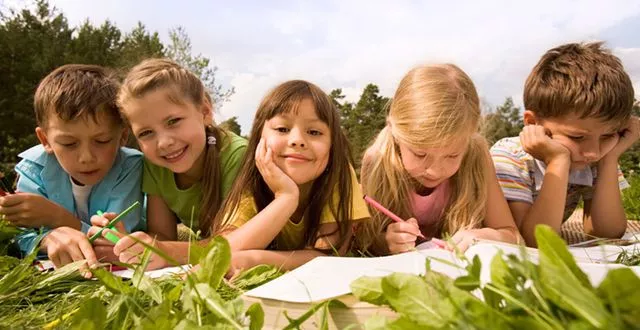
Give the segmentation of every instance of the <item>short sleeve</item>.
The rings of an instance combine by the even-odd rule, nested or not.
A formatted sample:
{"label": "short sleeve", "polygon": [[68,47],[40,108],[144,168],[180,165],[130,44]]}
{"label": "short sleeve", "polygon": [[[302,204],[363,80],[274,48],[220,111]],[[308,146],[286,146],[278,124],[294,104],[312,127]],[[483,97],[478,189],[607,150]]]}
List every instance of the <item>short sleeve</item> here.
{"label": "short sleeve", "polygon": [[[350,221],[360,220],[370,218],[369,210],[363,198],[363,194],[362,189],[359,183],[354,169],[350,166],[351,181],[352,191],[351,196],[352,200],[351,207],[351,217]],[[336,220],[328,205],[323,209],[323,214],[320,220],[320,224],[332,223],[336,222]],[[336,206],[340,200],[340,195],[337,190],[334,194],[334,202]]]}
{"label": "short sleeve", "polygon": [[228,223],[232,226],[238,228],[245,224],[254,217],[258,214],[256,206],[253,197],[248,194],[244,194],[240,201],[237,209],[233,213],[230,217]]}
{"label": "short sleeve", "polygon": [[533,204],[533,190],[532,192],[533,183],[527,162],[523,157],[519,157],[519,153],[514,151],[507,143],[504,139],[497,142],[490,150],[491,155],[495,168],[498,181],[506,199],[511,202],[516,201]]}

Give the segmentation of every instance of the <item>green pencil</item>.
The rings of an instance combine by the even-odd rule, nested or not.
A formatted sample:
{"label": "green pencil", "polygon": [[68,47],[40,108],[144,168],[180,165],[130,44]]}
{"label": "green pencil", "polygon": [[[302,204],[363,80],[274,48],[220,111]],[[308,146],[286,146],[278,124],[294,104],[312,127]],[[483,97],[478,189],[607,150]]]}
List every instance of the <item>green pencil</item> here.
{"label": "green pencil", "polygon": [[122,212],[116,217],[112,220],[106,226],[101,229],[91,237],[90,236],[89,240],[92,244],[97,238],[101,237],[102,233],[105,228],[113,227],[114,226],[120,221],[122,217],[128,213],[136,207],[137,207],[141,204],[137,201],[135,203],[130,206]]}

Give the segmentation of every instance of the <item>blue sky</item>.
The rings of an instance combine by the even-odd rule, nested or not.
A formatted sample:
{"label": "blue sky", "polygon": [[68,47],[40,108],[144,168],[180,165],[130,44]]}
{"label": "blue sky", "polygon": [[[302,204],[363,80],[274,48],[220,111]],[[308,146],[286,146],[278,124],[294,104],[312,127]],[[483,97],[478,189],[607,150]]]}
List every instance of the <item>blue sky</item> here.
{"label": "blue sky", "polygon": [[[194,51],[208,57],[219,69],[218,79],[227,86],[234,86],[237,92],[218,114],[218,121],[238,115],[243,132],[247,132],[257,105],[266,92],[277,84],[288,79],[301,78],[314,82],[326,90],[342,88],[349,100],[355,101],[367,83],[376,83],[384,95],[391,96],[402,75],[414,65],[432,62],[451,62],[460,66],[472,77],[485,104],[498,105],[509,95],[520,105],[523,83],[529,71],[545,50],[566,42],[604,40],[622,60],[634,83],[636,95],[640,95],[640,32],[640,1],[546,1],[339,1],[212,1],[50,0],[52,4],[62,11],[74,26],[87,19],[98,25],[108,18],[123,30],[128,32],[139,20],[166,40],[170,27],[183,26],[191,38]],[[13,0],[4,3],[22,5],[25,1]]]}

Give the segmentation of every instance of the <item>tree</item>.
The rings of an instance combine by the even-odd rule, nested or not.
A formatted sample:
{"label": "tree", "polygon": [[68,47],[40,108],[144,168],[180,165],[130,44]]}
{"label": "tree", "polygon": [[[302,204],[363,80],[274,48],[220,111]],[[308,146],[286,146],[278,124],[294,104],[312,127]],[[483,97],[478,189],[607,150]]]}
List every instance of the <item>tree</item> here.
{"label": "tree", "polygon": [[502,105],[496,107],[495,112],[491,112],[485,115],[483,125],[481,130],[490,145],[492,145],[497,141],[505,137],[518,136],[523,127],[523,121],[522,121],[519,107],[515,107],[512,98],[508,96]]}
{"label": "tree", "polygon": [[333,90],[329,95],[340,112],[342,126],[351,144],[353,157],[355,162],[354,166],[358,169],[360,167],[363,153],[386,123],[386,107],[390,99],[379,95],[379,88],[373,84],[368,84],[363,91],[358,102],[355,104],[344,101],[344,96],[341,89]]}
{"label": "tree", "polygon": [[167,47],[166,51],[166,55],[198,76],[211,96],[214,104],[214,111],[219,110],[222,106],[235,92],[234,87],[224,90],[221,84],[217,84],[215,77],[218,67],[210,65],[210,60],[200,54],[193,56],[192,53],[191,41],[183,27],[177,27],[169,31],[170,43]]}
{"label": "tree", "polygon": [[127,34],[122,42],[122,48],[119,61],[116,66],[125,70],[129,69],[144,59],[151,58],[165,57],[165,50],[163,45],[160,40],[157,32],[149,33],[141,22],[138,22],[137,26],[129,33]]}
{"label": "tree", "polygon": [[232,132],[238,135],[239,136],[241,136],[241,127],[237,121],[238,117],[234,116],[220,123],[220,127]]}

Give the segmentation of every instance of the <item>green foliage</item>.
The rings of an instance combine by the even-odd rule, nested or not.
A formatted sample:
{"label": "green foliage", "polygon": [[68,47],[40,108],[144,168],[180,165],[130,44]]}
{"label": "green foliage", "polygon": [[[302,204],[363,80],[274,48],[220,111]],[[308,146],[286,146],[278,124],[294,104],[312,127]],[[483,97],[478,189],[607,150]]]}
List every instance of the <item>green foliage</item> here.
{"label": "green foliage", "polygon": [[562,239],[549,226],[537,226],[536,233],[540,259],[538,265],[528,261],[525,254],[521,256],[497,254],[491,262],[491,281],[479,290],[468,283],[479,282],[480,268],[479,260],[467,261],[465,281],[454,280],[442,274],[427,270],[424,276],[397,273],[381,278],[362,277],[351,284],[353,293],[361,300],[378,305],[387,305],[398,313],[399,319],[392,321],[377,317],[365,323],[365,329],[412,329],[416,328],[437,329],[617,329],[637,328],[640,321],[637,311],[640,306],[640,278],[630,269],[616,269],[609,272],[598,288],[593,287],[585,275],[578,267]]}
{"label": "green foliage", "polygon": [[241,136],[241,127],[237,121],[238,117],[234,116],[220,123],[219,126],[238,135],[239,136]]}
{"label": "green foliage", "polygon": [[626,177],[630,185],[630,187],[622,191],[622,198],[623,206],[627,219],[636,220],[640,220],[640,172],[631,172]]}
{"label": "green foliage", "polygon": [[507,137],[518,136],[523,127],[523,122],[519,107],[515,107],[512,98],[508,96],[502,105],[496,107],[495,112],[492,112],[485,115],[481,131],[487,140],[490,146],[500,139]]}
{"label": "green foliage", "polygon": [[379,132],[386,125],[387,106],[390,100],[389,98],[379,95],[379,88],[373,84],[368,84],[363,91],[358,102],[354,104],[346,101],[341,89],[332,90],[329,95],[341,114],[341,120],[342,126],[351,144],[352,150],[352,155],[354,159],[356,170],[360,167],[363,154],[366,149],[373,141]]}
{"label": "green foliage", "polygon": [[[129,328],[160,329],[206,327],[242,329],[260,329],[264,323],[264,312],[259,304],[250,305],[246,310],[238,297],[242,292],[279,276],[281,272],[271,266],[259,266],[241,273],[234,280],[228,281],[222,278],[230,262],[229,244],[222,238],[215,238],[210,244],[200,263],[202,269],[195,274],[189,274],[185,280],[173,277],[154,279],[145,276],[142,270],[144,266],[138,266],[132,280],[124,280],[103,269],[92,270],[97,280],[84,280],[79,274],[80,263],[74,263],[48,273],[40,273],[32,265],[35,254],[21,261],[10,257],[0,257],[0,325],[10,325],[14,328],[28,328],[117,329]],[[148,251],[143,257],[143,265],[148,261]]]}

